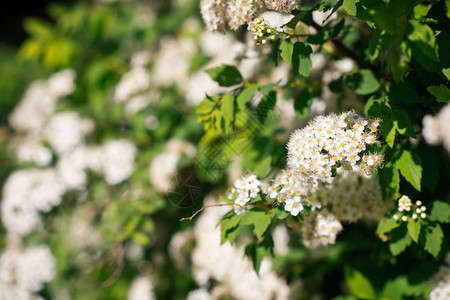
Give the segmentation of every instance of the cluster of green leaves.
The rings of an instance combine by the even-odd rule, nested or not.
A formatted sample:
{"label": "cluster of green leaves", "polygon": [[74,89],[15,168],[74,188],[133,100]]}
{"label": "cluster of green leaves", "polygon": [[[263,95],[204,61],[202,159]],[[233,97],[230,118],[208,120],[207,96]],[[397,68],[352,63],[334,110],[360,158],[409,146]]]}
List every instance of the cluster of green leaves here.
{"label": "cluster of green leaves", "polygon": [[[276,131],[276,125],[279,117],[275,108],[276,96],[276,83],[262,85],[246,82],[236,67],[228,65],[221,65],[205,71],[222,87],[229,87],[231,91],[215,96],[207,96],[196,108],[198,119],[204,126],[205,133],[199,144],[200,153],[209,153],[208,149],[213,148],[214,155],[207,155],[207,167],[223,162],[220,168],[223,172],[236,154],[243,156],[243,168],[250,170],[254,170],[258,176],[264,177],[275,163],[281,158],[284,151],[279,151],[279,143],[269,143]],[[255,98],[259,98],[259,103],[255,105]],[[226,174],[214,174],[219,177]]]}

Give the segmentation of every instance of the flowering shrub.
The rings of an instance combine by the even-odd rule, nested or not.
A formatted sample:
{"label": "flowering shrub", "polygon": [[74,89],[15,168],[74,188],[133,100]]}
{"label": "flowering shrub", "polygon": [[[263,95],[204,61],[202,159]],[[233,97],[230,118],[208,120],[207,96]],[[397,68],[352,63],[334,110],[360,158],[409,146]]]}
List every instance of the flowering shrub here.
{"label": "flowering shrub", "polygon": [[0,131],[0,159],[5,166],[1,173],[0,299],[313,299],[449,299],[450,169],[449,93],[450,66],[448,37],[449,33],[450,1],[354,0],[291,1],[287,0],[243,0],[103,1],[80,1],[72,6],[51,5],[52,22],[29,18],[24,24],[29,36],[20,48],[18,60],[31,62],[44,75],[24,89],[14,108],[2,116],[8,125]]}

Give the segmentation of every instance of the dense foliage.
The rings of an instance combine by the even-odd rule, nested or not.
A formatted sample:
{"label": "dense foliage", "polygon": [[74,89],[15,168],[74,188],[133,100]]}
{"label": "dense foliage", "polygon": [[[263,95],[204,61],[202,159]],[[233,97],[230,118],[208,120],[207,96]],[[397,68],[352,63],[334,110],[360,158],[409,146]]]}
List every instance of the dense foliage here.
{"label": "dense foliage", "polygon": [[29,85],[13,109],[12,97],[18,97],[14,83],[0,85],[0,90],[7,91],[1,113],[8,116],[8,128],[0,132],[3,187],[1,209],[0,299],[104,299],[339,299],[448,299],[450,295],[450,190],[450,88],[450,1],[376,0],[331,0],[309,1],[269,0],[203,0],[131,1],[82,1],[71,7],[52,5],[48,10],[54,20],[28,19],[24,25],[30,36],[19,49],[14,77],[28,84],[33,73],[42,77]]}

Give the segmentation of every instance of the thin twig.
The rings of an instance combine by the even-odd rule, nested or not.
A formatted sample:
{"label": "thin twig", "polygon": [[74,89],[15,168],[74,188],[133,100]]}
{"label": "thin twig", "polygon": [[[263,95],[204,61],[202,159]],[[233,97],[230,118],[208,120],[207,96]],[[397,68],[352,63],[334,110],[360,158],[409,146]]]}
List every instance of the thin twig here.
{"label": "thin twig", "polygon": [[192,220],[196,215],[202,211],[207,208],[213,207],[217,207],[228,206],[235,205],[231,203],[220,203],[222,204],[218,204],[206,205],[201,208],[195,212],[192,216],[183,218],[180,219],[180,223],[182,221],[188,220]]}

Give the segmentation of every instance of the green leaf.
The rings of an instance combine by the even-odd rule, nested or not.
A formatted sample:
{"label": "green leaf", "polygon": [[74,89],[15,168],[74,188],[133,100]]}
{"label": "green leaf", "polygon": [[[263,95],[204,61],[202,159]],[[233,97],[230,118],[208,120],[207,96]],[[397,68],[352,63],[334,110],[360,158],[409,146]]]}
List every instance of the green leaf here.
{"label": "green leaf", "polygon": [[353,16],[355,16],[357,12],[357,10],[356,3],[360,1],[358,0],[344,0],[343,2],[343,6],[347,13]]}
{"label": "green leaf", "polygon": [[242,224],[245,225],[251,225],[255,226],[253,231],[255,235],[259,238],[261,238],[264,233],[267,229],[271,222],[271,218],[270,215],[263,211],[256,211],[250,210],[243,215],[242,220]]}
{"label": "green leaf", "polygon": [[448,203],[441,201],[434,201],[430,210],[430,212],[428,216],[430,220],[435,221],[437,221],[443,223],[450,223],[450,206]]}
{"label": "green leaf", "polygon": [[426,226],[425,231],[426,232],[425,237],[425,250],[427,251],[435,257],[437,257],[440,251],[444,235],[441,226],[438,224],[431,224],[433,225]]}
{"label": "green leaf", "polygon": [[294,45],[288,40],[284,40],[280,45],[280,55],[281,57],[286,63],[291,65],[292,63],[292,58],[294,47]]}
{"label": "green leaf", "polygon": [[399,276],[392,280],[387,281],[383,288],[380,299],[383,300],[401,300],[405,298],[405,296],[414,296],[417,298],[423,298],[421,296],[425,296],[426,299],[430,292],[428,282],[425,280],[421,280],[412,276],[406,277],[408,276]]}
{"label": "green leaf", "polygon": [[314,99],[314,90],[310,87],[308,87],[302,90],[301,90],[297,97],[295,98],[294,103],[294,108],[298,117],[298,118],[303,119],[307,117],[309,113],[310,107]]}
{"label": "green leaf", "polygon": [[416,189],[419,191],[421,190],[421,185],[422,169],[420,156],[416,153],[412,151],[408,150],[403,150],[400,156],[396,162],[396,166],[400,171],[401,175]]}
{"label": "green leaf", "polygon": [[143,245],[141,246],[146,246],[150,243],[150,239],[149,239],[148,235],[145,234],[141,232],[134,232],[132,236],[132,240],[138,244]]}
{"label": "green leaf", "polygon": [[225,86],[227,87],[235,85],[240,83],[244,80],[243,79],[240,73],[236,67],[228,65],[223,64],[223,65],[206,70],[206,73],[215,81],[221,86]]}
{"label": "green leaf", "polygon": [[403,252],[410,244],[411,246],[412,240],[407,231],[406,226],[400,226],[392,231],[392,239],[390,243],[389,244],[389,248],[391,252],[394,256],[396,256]]}
{"label": "green leaf", "polygon": [[383,185],[387,190],[388,194],[393,198],[398,198],[399,195],[400,181],[399,169],[393,164],[392,163],[388,163],[381,171],[381,181]]}
{"label": "green leaf", "polygon": [[269,257],[273,257],[273,249],[274,245],[272,237],[268,234],[261,243],[256,244],[252,244],[246,247],[245,252],[246,255],[249,256],[253,264],[255,270],[259,275],[259,271],[261,263],[264,257],[265,256]]}
{"label": "green leaf", "polygon": [[232,244],[233,244],[237,235],[238,229],[239,224],[241,220],[241,216],[235,214],[233,210],[232,210],[226,214],[223,218],[220,223],[221,225],[221,244],[226,243],[224,242],[228,241]]}
{"label": "green leaf", "polygon": [[373,287],[369,280],[360,272],[345,265],[344,270],[346,283],[350,289],[351,293],[355,296],[361,299],[375,299],[376,295]]}
{"label": "green leaf", "polygon": [[408,222],[407,226],[408,232],[413,241],[417,243],[419,238],[421,227],[421,222],[419,218],[415,219],[415,220],[412,218],[408,218]]}
{"label": "green leaf", "polygon": [[276,86],[277,88],[278,83],[269,83],[264,85],[258,86],[258,88],[261,93],[266,96],[270,94],[270,91],[271,93]]}
{"label": "green leaf", "polygon": [[424,56],[432,61],[438,61],[438,50],[436,44],[436,39],[433,30],[427,25],[419,22],[415,20],[410,20],[407,25],[406,29],[407,37],[420,52]]}
{"label": "green leaf", "polygon": [[443,71],[442,72],[447,79],[448,82],[450,79],[450,68],[445,68],[441,70]]}
{"label": "green leaf", "polygon": [[234,98],[232,94],[230,93],[225,93],[223,97],[222,107],[221,109],[223,113],[223,116],[226,121],[225,126],[226,129],[232,121],[233,123],[234,117]]}
{"label": "green leaf", "polygon": [[51,37],[53,33],[52,26],[51,24],[43,20],[36,18],[27,18],[24,22],[24,27],[27,32],[28,33],[33,36],[36,37],[43,39],[47,39]]}
{"label": "green leaf", "polygon": [[397,130],[397,123],[392,120],[391,116],[387,116],[385,117],[384,117],[380,127],[381,133],[386,142],[390,148],[392,148],[395,142],[395,138]]}
{"label": "green leaf", "polygon": [[264,178],[270,170],[272,158],[271,156],[267,156],[267,157],[263,159],[261,163],[259,163],[259,164],[255,170],[255,174],[260,178]]}
{"label": "green leaf", "polygon": [[401,223],[399,220],[395,220],[391,217],[384,216],[380,221],[377,227],[376,232],[377,234],[381,234],[389,232],[398,227],[402,224]]}
{"label": "green leaf", "polygon": [[396,122],[396,128],[397,132],[404,136],[411,137],[415,138],[416,136],[414,129],[411,122],[411,119],[407,112],[401,109],[397,108],[393,108],[392,113],[392,117],[395,124]]}
{"label": "green leaf", "polygon": [[257,89],[257,86],[255,85],[249,85],[244,88],[237,97],[236,99],[237,105],[239,109],[244,110],[246,105],[251,99],[255,93]]}
{"label": "green leaf", "polygon": [[298,72],[301,75],[305,77],[309,77],[310,73],[310,69],[312,65],[311,54],[312,54],[312,50],[311,46],[306,43],[297,42],[294,45],[292,60],[292,63],[294,67]]}
{"label": "green leaf", "polygon": [[371,70],[363,69],[356,73],[350,74],[346,79],[346,83],[349,88],[353,90],[356,94],[361,95],[367,95],[375,92],[379,89],[380,85],[378,80]]}
{"label": "green leaf", "polygon": [[292,42],[288,40],[284,40],[280,46],[280,51],[281,51],[280,55],[285,62],[292,65],[294,69],[298,71],[299,74],[305,77],[308,77],[310,73],[310,69],[312,65],[311,54],[313,49],[307,43],[303,43],[299,42],[292,44]]}
{"label": "green leaf", "polygon": [[321,0],[319,5],[318,10],[322,12],[325,12],[332,9],[337,5],[339,4],[340,0]]}
{"label": "green leaf", "polygon": [[430,93],[436,97],[437,102],[443,102],[445,103],[450,101],[450,89],[449,89],[445,86],[441,84],[440,86],[431,86],[427,87],[427,89]]}

